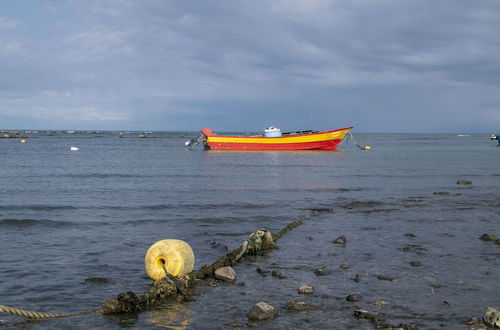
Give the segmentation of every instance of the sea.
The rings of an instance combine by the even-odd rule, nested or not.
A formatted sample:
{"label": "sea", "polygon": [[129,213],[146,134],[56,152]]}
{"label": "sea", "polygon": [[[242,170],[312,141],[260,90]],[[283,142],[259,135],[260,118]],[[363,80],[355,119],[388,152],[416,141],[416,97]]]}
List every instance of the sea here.
{"label": "sea", "polygon": [[[68,313],[99,309],[104,302],[123,292],[144,293],[152,283],[144,268],[144,257],[151,244],[164,239],[181,239],[192,247],[197,269],[236,249],[255,231],[265,229],[275,233],[294,221],[302,220],[302,224],[287,233],[276,242],[278,248],[263,256],[246,257],[234,267],[237,280],[233,283],[211,280],[197,288],[198,293],[191,302],[165,304],[134,314],[104,316],[99,314],[34,321],[0,312],[0,329],[242,329],[376,329],[376,322],[357,318],[353,313],[358,308],[376,314],[387,323],[419,329],[468,329],[467,322],[473,317],[481,318],[487,307],[500,308],[500,244],[479,239],[485,233],[500,236],[500,147],[485,134],[383,134],[353,133],[358,144],[371,146],[371,150],[361,150],[352,141],[344,141],[337,151],[265,152],[227,152],[207,151],[200,148],[186,149],[185,142],[199,134],[195,132],[111,132],[21,131],[13,138],[0,138],[0,305],[41,312]],[[275,318],[254,322],[248,320],[247,313],[260,300],[269,304],[277,310]],[[291,301],[304,302],[313,308],[306,311],[292,311],[287,307]],[[314,293],[306,295],[297,293],[302,284],[312,285]],[[339,236],[344,236],[345,244],[333,243]]]}

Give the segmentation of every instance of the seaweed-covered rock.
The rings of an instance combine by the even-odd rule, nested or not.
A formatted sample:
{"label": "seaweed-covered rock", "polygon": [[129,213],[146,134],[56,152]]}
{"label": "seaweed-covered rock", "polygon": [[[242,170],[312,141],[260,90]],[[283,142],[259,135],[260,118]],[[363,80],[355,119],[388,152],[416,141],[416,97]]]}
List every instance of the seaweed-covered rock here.
{"label": "seaweed-covered rock", "polygon": [[294,312],[302,311],[315,310],[319,308],[318,306],[312,305],[307,303],[303,301],[288,301],[285,308],[289,311]]}
{"label": "seaweed-covered rock", "polygon": [[483,316],[483,320],[486,325],[490,327],[500,328],[500,311],[490,307],[488,307],[485,312]]}
{"label": "seaweed-covered rock", "polygon": [[141,300],[136,294],[130,291],[128,292],[119,294],[116,299],[110,299],[102,306],[103,314],[126,313],[134,313],[141,311],[143,307]]}

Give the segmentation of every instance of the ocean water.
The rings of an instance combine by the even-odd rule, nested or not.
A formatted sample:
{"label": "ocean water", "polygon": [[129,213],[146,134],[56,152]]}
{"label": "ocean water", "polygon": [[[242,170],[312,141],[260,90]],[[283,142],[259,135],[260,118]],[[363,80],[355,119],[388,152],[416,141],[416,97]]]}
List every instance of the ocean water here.
{"label": "ocean water", "polygon": [[[151,283],[144,270],[144,256],[150,245],[161,239],[172,238],[186,240],[194,250],[197,269],[241,245],[250,233],[263,228],[276,232],[294,220],[305,221],[278,241],[278,249],[265,256],[245,259],[235,267],[238,285],[219,283],[201,289],[193,302],[164,306],[135,315],[111,316],[96,315],[28,322],[19,317],[0,313],[0,328],[45,329],[131,328],[214,329],[240,327],[273,328],[374,329],[374,324],[353,317],[353,308],[382,313],[391,324],[414,323],[423,328],[466,329],[466,321],[473,316],[481,317],[487,306],[500,308],[500,245],[478,239],[484,233],[500,234],[500,149],[487,135],[427,134],[354,134],[360,144],[373,146],[371,151],[358,150],[352,143],[342,144],[338,152],[218,152],[184,149],[184,142],[198,133],[194,132],[155,132],[142,139],[137,138],[139,133],[129,132],[119,139],[117,131],[92,134],[40,133],[22,134],[28,143],[19,143],[19,139],[0,139],[0,304],[30,310],[61,313],[98,309],[104,301],[128,290],[141,295]],[[278,317],[249,325],[246,314],[257,301],[265,301],[278,309]],[[285,307],[290,300],[301,300],[316,306],[316,310],[290,313]],[[301,284],[311,284],[315,289],[315,294],[303,296],[296,291]],[[316,276],[313,270],[326,266],[330,271],[324,276]],[[258,270],[278,271],[287,277],[280,279]],[[363,298],[355,303],[346,301],[349,294],[358,294]],[[331,242],[342,234],[348,243],[340,246]],[[456,184],[460,180],[473,181],[470,185]],[[385,306],[376,306],[375,301],[387,301]],[[392,281],[378,279],[379,275],[390,277]]]}

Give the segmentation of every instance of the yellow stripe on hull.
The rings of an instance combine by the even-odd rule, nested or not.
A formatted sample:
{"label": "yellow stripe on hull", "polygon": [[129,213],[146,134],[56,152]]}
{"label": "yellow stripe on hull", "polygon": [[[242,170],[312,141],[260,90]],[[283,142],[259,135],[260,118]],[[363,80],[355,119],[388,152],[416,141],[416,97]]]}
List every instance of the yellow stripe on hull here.
{"label": "yellow stripe on hull", "polygon": [[323,141],[334,140],[342,140],[350,129],[351,128],[346,129],[319,133],[314,133],[310,134],[293,136],[271,137],[248,137],[226,136],[211,136],[207,137],[209,143],[245,143],[264,144],[303,143]]}

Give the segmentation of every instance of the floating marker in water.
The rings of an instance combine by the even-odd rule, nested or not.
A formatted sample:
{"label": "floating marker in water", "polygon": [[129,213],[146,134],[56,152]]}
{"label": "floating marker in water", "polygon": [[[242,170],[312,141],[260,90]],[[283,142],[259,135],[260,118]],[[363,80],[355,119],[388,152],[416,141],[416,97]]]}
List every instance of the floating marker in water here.
{"label": "floating marker in water", "polygon": [[26,143],[27,141],[23,139],[19,141],[21,142],[19,143]]}
{"label": "floating marker in water", "polygon": [[72,146],[71,148],[70,146],[70,150],[73,151],[77,151],[80,149],[77,147]]}
{"label": "floating marker in water", "polygon": [[160,279],[166,275],[163,267],[165,267],[169,274],[178,277],[180,277],[191,272],[194,266],[195,259],[194,254],[190,246],[185,242],[181,240],[171,239],[164,239],[166,240],[161,240],[152,245],[148,250],[145,257],[145,266],[148,276],[155,281]]}

